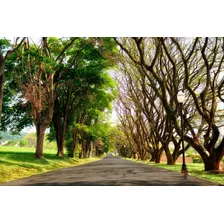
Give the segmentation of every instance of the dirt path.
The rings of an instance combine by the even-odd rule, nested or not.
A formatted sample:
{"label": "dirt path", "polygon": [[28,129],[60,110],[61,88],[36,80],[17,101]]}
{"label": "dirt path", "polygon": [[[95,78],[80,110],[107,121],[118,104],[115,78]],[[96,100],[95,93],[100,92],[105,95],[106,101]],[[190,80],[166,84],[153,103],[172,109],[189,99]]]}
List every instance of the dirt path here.
{"label": "dirt path", "polygon": [[87,164],[74,167],[66,168],[41,174],[5,183],[0,185],[11,186],[202,186],[219,185],[214,183],[194,177],[190,176],[184,176],[183,174],[159,168],[121,159],[108,154],[106,157],[99,161],[94,162]]}

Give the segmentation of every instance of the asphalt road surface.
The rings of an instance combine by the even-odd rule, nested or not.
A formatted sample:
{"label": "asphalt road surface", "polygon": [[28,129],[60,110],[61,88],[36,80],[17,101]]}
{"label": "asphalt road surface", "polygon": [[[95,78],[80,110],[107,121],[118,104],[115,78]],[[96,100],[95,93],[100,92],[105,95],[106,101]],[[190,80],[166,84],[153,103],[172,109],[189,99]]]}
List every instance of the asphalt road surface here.
{"label": "asphalt road surface", "polygon": [[83,165],[48,172],[41,174],[35,175],[17,180],[0,184],[4,186],[212,186],[219,185],[214,183],[198,178],[189,175],[187,176],[177,172],[166,170],[161,168],[157,168],[153,166],[146,165],[135,162],[124,160],[114,156],[112,154],[108,154],[106,157],[101,160]]}

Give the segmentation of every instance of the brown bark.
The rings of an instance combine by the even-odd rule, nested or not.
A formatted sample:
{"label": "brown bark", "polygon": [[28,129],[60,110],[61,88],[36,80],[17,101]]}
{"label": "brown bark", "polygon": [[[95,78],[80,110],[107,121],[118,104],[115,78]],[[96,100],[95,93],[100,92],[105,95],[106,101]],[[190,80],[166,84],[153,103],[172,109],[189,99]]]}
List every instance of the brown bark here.
{"label": "brown bark", "polygon": [[[185,139],[200,155],[204,163],[204,168],[206,171],[219,170],[220,168],[220,164],[222,157],[223,159],[224,151],[224,137],[222,140],[220,144],[215,148],[214,146],[216,141],[217,141],[219,133],[217,129],[213,129],[217,131],[214,131],[213,133],[213,137],[209,144],[208,143],[207,148],[205,148],[200,144],[199,143],[197,138],[194,138],[194,139],[186,135],[185,134]],[[210,153],[206,153],[206,151],[208,152]]]}
{"label": "brown bark", "polygon": [[211,151],[210,156],[207,158],[203,157],[204,165],[205,171],[211,171],[216,170],[216,171],[220,170],[220,164],[224,154],[224,137],[221,142],[217,148],[213,148]]}
{"label": "brown bark", "polygon": [[[43,156],[43,147],[44,137],[44,133],[46,129],[49,125],[52,119],[53,113],[53,104],[54,102],[53,91],[52,89],[52,93],[49,94],[49,97],[47,103],[48,107],[47,107],[46,111],[38,111],[38,108],[32,108],[33,110],[33,117],[36,128],[37,136],[36,152],[35,154],[37,158],[42,158]],[[43,118],[44,116],[44,120]]]}
{"label": "brown bark", "polygon": [[157,150],[155,153],[155,163],[160,163],[160,161],[163,150]]}
{"label": "brown bark", "polygon": [[37,137],[36,146],[36,150],[35,154],[36,158],[40,159],[43,158],[43,149],[44,137],[46,128],[41,127],[41,125],[37,125],[36,128]]}
{"label": "brown bark", "polygon": [[164,145],[164,147],[163,145],[164,149],[167,159],[167,165],[174,165],[175,163],[175,161],[171,153],[170,152],[169,147],[168,149],[168,145]]}
{"label": "brown bark", "polygon": [[64,148],[65,132],[66,134],[64,127],[64,121],[63,124],[63,128],[61,128],[60,113],[60,109],[58,99],[56,99],[54,105],[54,107],[53,122],[54,126],[56,135],[57,151],[57,156],[62,157],[64,156]]}
{"label": "brown bark", "polygon": [[146,155],[145,154],[141,154],[140,159],[142,160],[146,160]]}
{"label": "brown bark", "polygon": [[180,138],[178,142],[172,134],[172,141],[174,145],[174,152],[172,154],[174,160],[176,163],[176,161],[180,155],[182,153],[180,152],[181,146],[181,140]]}
{"label": "brown bark", "polygon": [[216,157],[215,155],[211,155],[205,162],[204,160],[204,170],[207,171],[219,170],[220,168],[220,164],[221,160],[216,160],[218,159],[214,157]]}
{"label": "brown bark", "polygon": [[[69,88],[65,91],[64,98],[60,98],[60,103],[58,98],[55,99],[54,108],[53,120],[55,132],[56,134],[57,146],[58,152],[57,150],[57,155],[64,155],[64,144],[66,136],[67,130],[68,132],[68,127],[71,122],[72,115],[75,110],[75,106],[74,102],[76,98],[76,95],[75,98]],[[77,131],[75,128],[73,131],[73,143],[71,157],[75,157],[75,150],[77,139],[76,140]],[[63,112],[59,109],[63,107]]]}
{"label": "brown bark", "polygon": [[59,157],[63,157],[64,155],[64,153],[63,148],[58,150],[56,155]]}
{"label": "brown bark", "polygon": [[65,136],[65,132],[63,132],[61,138],[60,137],[60,142],[58,146],[57,144],[58,149],[57,152],[57,156],[62,157],[64,156],[64,146]]}
{"label": "brown bark", "polygon": [[56,137],[57,149],[57,154],[55,154],[59,157],[63,157],[64,155],[64,141],[65,140],[61,139],[61,137]]}
{"label": "brown bark", "polygon": [[157,154],[155,158],[155,163],[160,163],[161,155],[159,154]]}
{"label": "brown bark", "polygon": [[214,160],[211,156],[205,163],[204,161],[205,166],[203,167],[205,167],[205,171],[219,170],[220,168],[220,161],[221,163],[220,159],[219,161]]}
{"label": "brown bark", "polygon": [[[33,108],[33,115],[34,121],[36,128],[37,137],[36,148],[36,152],[35,154],[36,158],[43,158],[43,151],[44,135],[46,129],[49,125],[51,121],[53,114],[53,98],[50,97],[48,103],[48,107],[46,111],[40,112],[42,111],[37,111],[37,109]],[[44,120],[42,120],[43,116],[45,117]]]}

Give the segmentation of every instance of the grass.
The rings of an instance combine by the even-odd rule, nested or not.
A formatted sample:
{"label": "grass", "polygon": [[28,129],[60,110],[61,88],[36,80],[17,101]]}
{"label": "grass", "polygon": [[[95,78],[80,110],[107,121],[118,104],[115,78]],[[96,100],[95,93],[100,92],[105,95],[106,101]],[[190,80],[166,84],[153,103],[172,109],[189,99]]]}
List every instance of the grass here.
{"label": "grass", "polygon": [[63,158],[56,157],[56,150],[50,150],[44,149],[44,155],[45,159],[36,159],[34,156],[35,149],[33,148],[18,147],[4,146],[0,146],[0,182],[6,182],[41,173],[57,169],[80,165],[99,160],[102,158],[91,157],[93,158],[82,159],[72,158],[66,156]]}
{"label": "grass", "polygon": [[[224,175],[223,173],[219,174],[215,174],[208,171],[204,171],[204,164],[202,163],[188,163],[187,166],[188,172],[189,170],[189,175],[195,176],[213,182],[223,185],[224,185]],[[182,171],[181,170],[182,165],[181,163],[177,163],[174,165],[167,165],[166,162],[162,162],[159,164],[153,163],[155,162],[144,161],[132,159],[127,159],[130,160],[134,161],[148,165],[154,166],[170,170],[178,172]]]}

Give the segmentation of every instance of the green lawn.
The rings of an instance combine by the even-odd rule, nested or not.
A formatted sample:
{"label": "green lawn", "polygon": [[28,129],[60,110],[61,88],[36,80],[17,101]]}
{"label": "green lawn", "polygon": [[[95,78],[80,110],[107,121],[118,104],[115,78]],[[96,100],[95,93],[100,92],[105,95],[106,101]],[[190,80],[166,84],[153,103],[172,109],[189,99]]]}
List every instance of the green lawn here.
{"label": "green lawn", "polygon": [[[202,163],[188,163],[187,166],[189,173],[189,175],[196,176],[200,178],[204,179],[220,184],[224,185],[224,174],[214,174],[210,172],[206,171],[204,171],[204,164]],[[143,161],[131,159],[133,161],[134,161],[158,167],[164,168],[170,170],[177,171],[175,172],[180,172],[182,164],[180,163],[178,163],[174,165],[168,165],[164,162],[162,162],[159,164],[153,163],[155,162]]]}
{"label": "green lawn", "polygon": [[0,146],[0,182],[6,182],[17,179],[53,170],[68,167],[75,166],[91,162],[102,159],[100,158],[76,159],[67,157],[61,158],[56,157],[56,150],[50,150],[44,149],[44,155],[45,159],[36,159],[34,156],[35,149],[31,148],[4,146]]}

